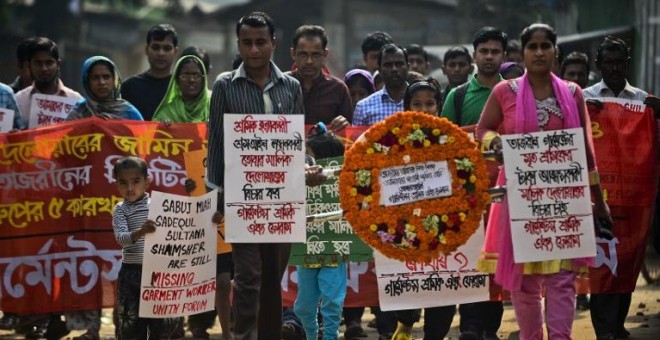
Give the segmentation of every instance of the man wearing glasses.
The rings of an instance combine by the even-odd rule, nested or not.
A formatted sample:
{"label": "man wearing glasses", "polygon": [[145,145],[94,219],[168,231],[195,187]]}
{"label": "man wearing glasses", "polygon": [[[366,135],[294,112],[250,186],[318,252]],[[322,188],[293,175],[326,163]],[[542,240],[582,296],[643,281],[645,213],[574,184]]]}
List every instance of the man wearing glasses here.
{"label": "man wearing glasses", "polygon": [[303,25],[295,31],[290,52],[295,64],[294,69],[290,74],[299,81],[302,87],[305,110],[305,125],[311,125],[322,122],[329,126],[329,131],[336,131],[346,126],[352,118],[353,108],[348,90],[342,81],[330,75],[325,65],[325,60],[329,53],[327,46],[328,39],[323,27],[314,25]]}
{"label": "man wearing glasses", "polygon": [[166,24],[159,24],[151,28],[147,34],[147,44],[145,50],[150,67],[147,71],[133,76],[125,80],[122,85],[121,92],[122,98],[128,101],[132,104],[140,111],[145,121],[150,121],[157,108],[165,94],[171,77],[171,69],[178,51],[178,38],[177,33],[173,26]]}

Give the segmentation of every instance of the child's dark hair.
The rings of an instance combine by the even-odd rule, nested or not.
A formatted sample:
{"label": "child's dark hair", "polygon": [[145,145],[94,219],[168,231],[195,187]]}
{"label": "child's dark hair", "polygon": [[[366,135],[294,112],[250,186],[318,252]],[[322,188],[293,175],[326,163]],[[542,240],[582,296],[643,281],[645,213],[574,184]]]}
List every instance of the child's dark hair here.
{"label": "child's dark hair", "polygon": [[118,160],[115,164],[113,170],[113,177],[116,179],[119,172],[130,169],[138,169],[145,178],[148,177],[148,167],[146,161],[141,158],[133,156],[127,156]]}
{"label": "child's dark hair", "polygon": [[408,86],[404,95],[404,110],[410,110],[411,100],[412,102],[412,96],[417,92],[423,90],[428,90],[434,92],[434,98],[436,99],[438,108],[442,107],[443,100],[442,95],[438,81],[431,77],[426,78],[426,79],[418,81],[412,83]]}
{"label": "child's dark hair", "polygon": [[314,135],[309,137],[306,143],[307,147],[311,149],[314,154],[314,159],[322,159],[326,158],[344,156],[345,146],[334,134],[325,133]]}

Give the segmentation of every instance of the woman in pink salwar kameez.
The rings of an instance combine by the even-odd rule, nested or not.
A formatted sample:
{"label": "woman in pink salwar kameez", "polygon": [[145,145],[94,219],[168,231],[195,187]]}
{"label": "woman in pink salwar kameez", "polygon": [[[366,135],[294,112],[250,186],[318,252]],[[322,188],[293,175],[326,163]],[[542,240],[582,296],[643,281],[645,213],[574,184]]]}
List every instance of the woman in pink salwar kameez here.
{"label": "woman in pink salwar kameez", "polygon": [[[609,209],[604,201],[596,168],[591,138],[590,122],[581,90],[576,84],[561,80],[551,72],[555,59],[557,35],[550,26],[543,24],[533,24],[523,30],[521,36],[526,72],[522,77],[501,82],[495,87],[484,108],[477,129],[477,135],[482,141],[483,148],[493,150],[501,157],[502,142],[499,134],[515,134],[582,127],[585,133],[589,177],[596,216],[611,223]],[[571,331],[574,314],[575,292],[574,279],[576,274],[587,273],[589,265],[593,265],[593,258],[545,261],[516,264],[513,259],[513,250],[507,200],[503,199],[501,203],[492,203],[485,242],[479,269],[495,274],[495,281],[510,292],[520,331],[520,339],[543,339],[543,320],[542,297],[544,291],[546,298],[545,319],[550,339],[571,339]],[[506,185],[503,167],[499,175],[497,185]]]}

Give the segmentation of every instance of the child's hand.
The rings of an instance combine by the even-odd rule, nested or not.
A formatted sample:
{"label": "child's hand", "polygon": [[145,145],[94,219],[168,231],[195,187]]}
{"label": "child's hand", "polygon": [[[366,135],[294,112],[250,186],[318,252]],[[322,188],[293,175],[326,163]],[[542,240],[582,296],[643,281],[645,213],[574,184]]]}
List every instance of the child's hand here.
{"label": "child's hand", "polygon": [[196,189],[196,183],[193,179],[189,178],[186,178],[184,185],[186,192],[189,194]]}
{"label": "child's hand", "polygon": [[148,221],[145,221],[140,230],[141,234],[144,235],[148,233],[151,233],[155,232],[156,229],[155,222],[151,220],[146,220]]}

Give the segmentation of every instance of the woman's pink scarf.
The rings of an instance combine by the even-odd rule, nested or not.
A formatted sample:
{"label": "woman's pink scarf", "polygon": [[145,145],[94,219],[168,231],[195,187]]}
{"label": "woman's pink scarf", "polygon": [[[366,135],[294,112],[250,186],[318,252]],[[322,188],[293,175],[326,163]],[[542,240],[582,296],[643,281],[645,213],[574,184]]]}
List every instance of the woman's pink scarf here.
{"label": "woman's pink scarf", "polygon": [[[499,253],[495,278],[497,282],[509,291],[518,291],[522,285],[523,265],[514,263],[512,238],[509,218],[508,203],[502,209],[499,221],[506,224],[500,235],[499,246]],[[539,132],[537,108],[533,92],[526,73],[518,79],[518,90],[516,94],[515,129],[514,134]],[[553,91],[563,114],[563,129],[580,127],[581,123],[576,103],[570,90],[565,82],[551,73]],[[590,259],[574,259],[574,265],[588,265],[594,262]],[[500,175],[504,173],[503,168]]]}

